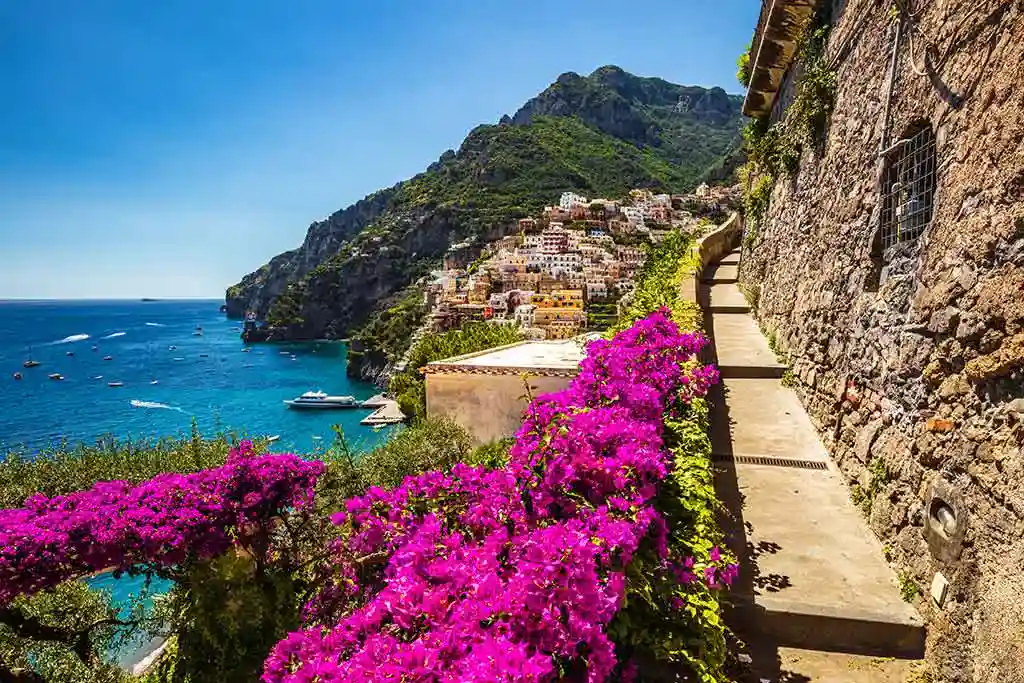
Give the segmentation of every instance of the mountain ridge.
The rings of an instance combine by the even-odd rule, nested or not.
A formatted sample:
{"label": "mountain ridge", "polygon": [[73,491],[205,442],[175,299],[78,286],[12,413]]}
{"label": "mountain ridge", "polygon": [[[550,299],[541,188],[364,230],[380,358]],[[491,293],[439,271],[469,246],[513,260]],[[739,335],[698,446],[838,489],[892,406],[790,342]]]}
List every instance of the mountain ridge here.
{"label": "mountain ridge", "polygon": [[472,128],[457,150],[447,150],[421,174],[371,194],[309,226],[301,246],[278,255],[226,291],[227,314],[238,318],[250,311],[276,325],[280,338],[337,338],[348,336],[399,292],[438,263],[451,244],[468,239],[494,239],[514,229],[515,219],[532,214],[567,190],[591,194],[619,194],[634,186],[676,192],[692,188],[739,141],[741,99],[720,89],[676,85],[662,79],[635,76],[617,67],[605,66],[584,77],[568,71],[510,116]]}

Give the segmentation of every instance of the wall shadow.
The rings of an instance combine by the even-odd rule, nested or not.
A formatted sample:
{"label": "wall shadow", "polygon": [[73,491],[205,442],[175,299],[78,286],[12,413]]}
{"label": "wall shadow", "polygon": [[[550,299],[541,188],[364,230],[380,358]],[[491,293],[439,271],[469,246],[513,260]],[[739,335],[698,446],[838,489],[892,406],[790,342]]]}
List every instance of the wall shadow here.
{"label": "wall shadow", "polygon": [[[758,591],[776,592],[791,585],[788,576],[762,575],[757,560],[763,554],[778,552],[781,548],[778,544],[769,542],[752,543],[752,527],[744,518],[744,496],[739,486],[734,461],[735,454],[730,427],[732,423],[728,401],[728,389],[720,382],[710,390],[708,396],[711,407],[711,440],[715,490],[722,504],[718,520],[727,546],[740,562],[740,573],[725,599],[725,620],[731,631],[729,649],[737,657],[730,665],[729,677],[741,683],[758,683],[763,680],[803,683],[810,679],[783,671],[779,654],[779,643],[769,636],[757,631],[755,596]],[[708,313],[709,285],[701,282],[698,289],[698,300],[703,307],[706,332],[711,343],[704,351],[702,361],[718,364],[713,322],[715,315],[735,315]],[[709,271],[716,264],[709,264]]]}

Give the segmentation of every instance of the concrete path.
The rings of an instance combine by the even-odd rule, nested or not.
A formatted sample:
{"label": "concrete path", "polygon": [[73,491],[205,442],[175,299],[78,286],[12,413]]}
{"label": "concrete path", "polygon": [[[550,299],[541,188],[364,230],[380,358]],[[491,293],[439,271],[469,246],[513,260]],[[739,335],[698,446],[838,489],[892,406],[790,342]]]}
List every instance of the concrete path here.
{"label": "concrete path", "polygon": [[724,525],[730,547],[740,557],[742,570],[728,617],[733,628],[750,649],[752,681],[869,681],[903,683],[911,660],[923,654],[924,632],[920,615],[900,598],[896,578],[884,559],[881,546],[851,501],[844,481],[822,445],[796,394],[779,381],[786,369],[777,359],[759,330],[736,283],[739,252],[732,252],[705,270],[700,299],[712,340],[714,360],[721,365],[723,381],[715,390],[712,429],[713,453],[717,466],[716,486],[730,513]]}

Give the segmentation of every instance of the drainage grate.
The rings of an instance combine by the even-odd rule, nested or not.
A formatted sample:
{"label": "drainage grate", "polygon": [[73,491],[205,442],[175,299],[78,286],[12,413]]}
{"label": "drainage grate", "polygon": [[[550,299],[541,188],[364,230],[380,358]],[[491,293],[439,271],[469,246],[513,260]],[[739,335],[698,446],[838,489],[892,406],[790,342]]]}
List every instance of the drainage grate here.
{"label": "drainage grate", "polygon": [[817,470],[828,470],[827,463],[819,461],[811,461],[780,458],[769,456],[758,456],[738,455],[722,453],[712,453],[712,460],[722,462],[733,462],[739,464],[749,464]]}

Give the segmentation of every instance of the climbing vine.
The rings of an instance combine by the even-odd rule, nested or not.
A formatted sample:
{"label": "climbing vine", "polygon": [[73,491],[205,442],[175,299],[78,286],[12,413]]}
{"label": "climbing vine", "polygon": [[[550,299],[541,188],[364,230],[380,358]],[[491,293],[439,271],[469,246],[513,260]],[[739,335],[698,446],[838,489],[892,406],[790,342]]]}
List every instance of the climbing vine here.
{"label": "climbing vine", "polygon": [[[805,30],[798,46],[798,62],[800,70],[795,83],[796,95],[781,121],[770,124],[767,117],[751,120],[742,132],[748,162],[740,171],[745,186],[744,203],[747,221],[747,231],[743,245],[749,248],[753,245],[770,203],[771,192],[776,180],[784,176],[792,176],[798,171],[802,152],[806,147],[819,149],[823,141],[828,119],[833,111],[837,86],[836,72],[826,58],[825,52],[830,28],[819,15]],[[738,77],[744,72],[749,80],[749,61],[745,62],[740,56]]]}
{"label": "climbing vine", "polygon": [[745,88],[749,87],[751,75],[750,62],[750,56],[752,47],[752,43],[748,43],[746,48],[738,58],[736,63],[737,67],[736,77],[739,83]]}

